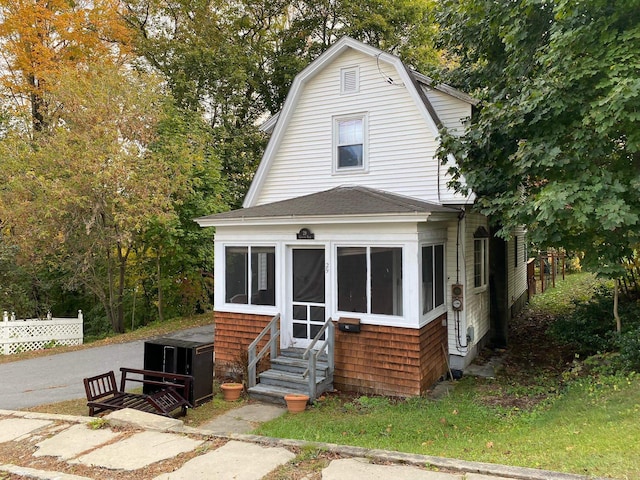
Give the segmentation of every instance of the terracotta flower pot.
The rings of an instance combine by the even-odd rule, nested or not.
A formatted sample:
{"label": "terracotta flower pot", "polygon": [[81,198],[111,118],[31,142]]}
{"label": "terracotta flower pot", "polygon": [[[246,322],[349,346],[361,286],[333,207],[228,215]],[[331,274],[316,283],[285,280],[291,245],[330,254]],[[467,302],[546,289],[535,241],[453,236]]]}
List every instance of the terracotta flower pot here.
{"label": "terracotta flower pot", "polygon": [[309,396],[305,394],[287,394],[284,398],[287,404],[288,411],[291,413],[298,413],[303,412],[306,408],[307,404],[309,400]]}
{"label": "terracotta flower pot", "polygon": [[229,401],[233,401],[238,400],[243,389],[243,385],[240,383],[224,383],[220,386],[224,396],[224,400]]}

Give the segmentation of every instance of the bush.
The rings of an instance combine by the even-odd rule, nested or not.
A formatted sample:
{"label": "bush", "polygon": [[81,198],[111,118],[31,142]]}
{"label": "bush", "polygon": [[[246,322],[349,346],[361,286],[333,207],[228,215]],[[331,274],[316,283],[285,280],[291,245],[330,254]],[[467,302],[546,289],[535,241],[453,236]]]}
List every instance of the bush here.
{"label": "bush", "polygon": [[572,312],[562,316],[552,325],[551,332],[560,342],[571,345],[577,354],[583,357],[606,352],[620,352],[619,367],[625,370],[632,370],[640,368],[640,306],[635,302],[621,300],[618,308],[623,329],[622,335],[618,335],[615,331],[615,321],[613,317],[613,294],[610,288],[601,287],[596,292],[592,300],[576,304]]}
{"label": "bush", "polygon": [[613,318],[613,300],[610,293],[603,289],[598,289],[592,300],[585,302],[575,302],[575,307],[570,313],[560,316],[551,327],[551,334],[561,342],[573,346],[579,356],[586,356],[610,350],[612,346],[610,336],[615,326]]}
{"label": "bush", "polygon": [[619,355],[617,359],[620,370],[640,372],[640,326],[623,333],[618,339]]}

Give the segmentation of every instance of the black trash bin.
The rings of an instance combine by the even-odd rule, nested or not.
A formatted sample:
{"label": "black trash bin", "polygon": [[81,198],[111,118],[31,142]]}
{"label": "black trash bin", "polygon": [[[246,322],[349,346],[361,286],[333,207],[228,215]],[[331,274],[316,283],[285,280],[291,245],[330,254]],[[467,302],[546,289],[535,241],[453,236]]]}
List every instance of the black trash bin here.
{"label": "black trash bin", "polygon": [[[204,342],[168,337],[162,337],[144,341],[144,369],[172,373],[190,375],[194,378],[188,400],[195,407],[213,398],[213,383],[214,349],[213,341]],[[143,393],[153,393],[154,386],[144,386]]]}

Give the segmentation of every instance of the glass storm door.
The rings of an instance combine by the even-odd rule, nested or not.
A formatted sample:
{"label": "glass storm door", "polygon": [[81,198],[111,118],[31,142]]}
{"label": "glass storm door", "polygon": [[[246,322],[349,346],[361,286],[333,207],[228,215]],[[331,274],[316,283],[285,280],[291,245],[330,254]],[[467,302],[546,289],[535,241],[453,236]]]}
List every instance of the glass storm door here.
{"label": "glass storm door", "polygon": [[325,253],[323,248],[316,249],[292,249],[292,267],[291,332],[295,347],[301,347],[306,348],[321,328],[326,320],[325,287]]}

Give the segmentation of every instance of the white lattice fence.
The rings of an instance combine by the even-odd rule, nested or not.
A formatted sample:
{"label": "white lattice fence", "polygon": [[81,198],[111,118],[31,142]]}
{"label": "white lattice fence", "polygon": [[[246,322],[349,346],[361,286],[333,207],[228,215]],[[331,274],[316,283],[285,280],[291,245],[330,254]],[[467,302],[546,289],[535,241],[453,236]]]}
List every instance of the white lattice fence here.
{"label": "white lattice fence", "polygon": [[0,353],[7,355],[28,351],[33,351],[60,345],[81,345],[83,341],[83,316],[80,310],[77,318],[48,318],[44,320],[33,319],[25,320],[15,320],[15,314],[10,316],[5,311],[3,315],[3,320],[0,324]]}

